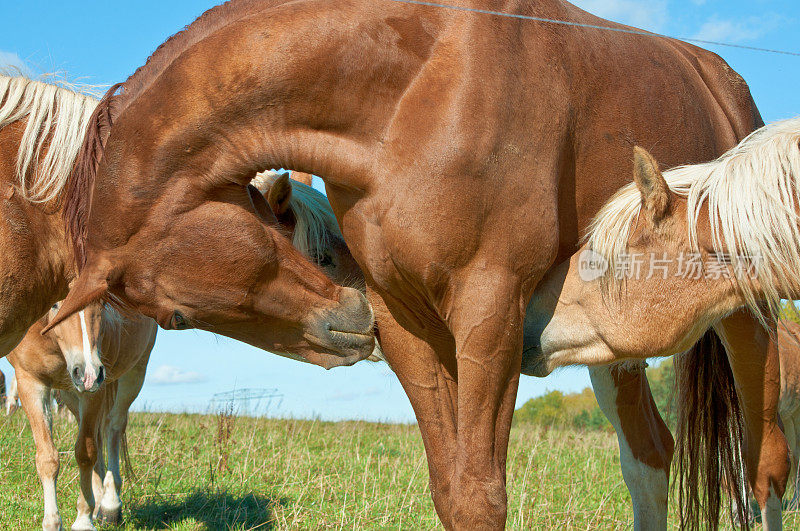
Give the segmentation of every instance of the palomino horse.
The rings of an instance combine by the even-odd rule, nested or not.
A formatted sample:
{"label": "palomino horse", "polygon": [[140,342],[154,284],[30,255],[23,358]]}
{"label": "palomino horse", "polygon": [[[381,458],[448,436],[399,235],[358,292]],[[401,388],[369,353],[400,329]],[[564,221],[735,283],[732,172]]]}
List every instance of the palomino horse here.
{"label": "palomino horse", "polygon": [[[766,327],[750,328],[751,314],[738,309],[743,306],[769,323],[782,297],[795,299],[800,292],[797,207],[800,202],[800,118],[764,126],[715,162],[676,168],[662,174],[652,156],[640,148],[635,148],[634,183],[623,188],[599,211],[582,251],[557,268],[537,287],[536,306],[528,309],[533,347],[528,351],[525,363],[541,373],[573,363],[602,363],[639,355],[646,341],[649,355],[668,355],[690,345],[712,325],[730,355],[741,358],[733,372],[764,369],[737,346],[748,339],[755,349],[774,344]],[[766,489],[769,501],[764,521],[769,527],[778,525],[779,498],[784,484],[752,485],[760,507]],[[776,427],[763,426],[761,454],[785,453],[786,442]],[[778,409],[780,397],[765,394],[760,409],[743,408],[744,417],[757,414],[770,419]],[[658,320],[659,314],[672,312],[675,304],[685,304],[681,311],[695,320]],[[767,368],[779,390],[779,359],[770,358]],[[712,370],[713,356],[701,359],[695,379]],[[748,474],[757,466],[749,455],[746,463]],[[745,386],[754,386],[752,379],[736,378]]]}
{"label": "palomino horse", "polygon": [[325,274],[336,284],[353,287],[363,292],[365,288],[363,274],[346,246],[329,203],[323,194],[311,187],[309,178],[299,172],[292,172],[291,179],[288,173],[264,172],[256,176],[252,183],[264,196],[275,215],[281,228],[286,232],[293,246],[322,269]]}
{"label": "palomino horse", "polygon": [[[53,85],[16,77],[0,76],[0,261],[0,293],[0,355],[5,355],[20,341],[28,329],[52,304],[66,295],[68,282],[74,277],[74,262],[60,219],[61,193],[98,100]],[[372,314],[362,294],[355,290],[336,286],[297,252],[273,229],[260,223],[229,240],[234,255],[238,238],[255,238],[264,243],[260,253],[263,268],[254,273],[261,279],[259,289],[246,294],[231,288],[224,300],[235,298],[244,308],[255,306],[270,316],[258,326],[273,326],[277,349],[298,350],[301,354],[310,348],[309,360],[327,367],[353,363],[369,355],[373,351]],[[236,204],[225,202],[225,209],[254,211],[254,205],[262,217],[275,220],[262,198],[254,189]],[[223,291],[232,270],[216,269],[218,286]],[[177,314],[167,327],[190,326]],[[209,311],[219,310],[219,305],[210,305]]]}
{"label": "palomino horse", "polygon": [[[631,144],[650,145],[667,165],[713,159],[762,124],[746,84],[717,55],[675,40],[615,32],[586,26],[624,27],[595,17],[562,0],[521,1],[460,0],[459,9],[374,0],[235,0],[210,10],[163,45],[125,82],[110,89],[99,106],[70,181],[65,213],[82,270],[57,319],[64,318],[98,297],[116,298],[169,326],[190,323],[267,348],[276,348],[274,337],[260,339],[273,305],[253,304],[250,294],[263,292],[265,262],[276,252],[257,228],[258,218],[247,206],[247,186],[257,172],[283,166],[322,176],[348,247],[364,272],[385,355],[406,390],[418,418],[428,458],[432,497],[446,528],[502,528],[506,518],[505,462],[522,356],[526,307],[544,274],[574,253],[585,229],[602,204],[629,179]],[[783,495],[788,454],[773,409],[779,390],[768,388],[778,373],[775,346],[754,339],[763,332],[757,320],[742,313],[723,321],[724,332],[737,322],[741,347],[730,359],[745,401],[756,401],[764,423],[749,439],[758,503]],[[707,297],[691,301],[697,312],[666,306],[671,326],[710,326],[717,300]],[[469,8],[500,9],[510,12],[586,25],[577,27],[469,12]],[[629,354],[649,355],[666,341],[650,345],[646,334]],[[683,348],[685,338],[670,337]]]}
{"label": "palomino horse", "polygon": [[[15,369],[21,402],[29,421],[36,446],[36,466],[44,491],[44,516],[41,527],[46,530],[62,529],[56,496],[56,484],[59,468],[59,457],[52,438],[51,390],[59,389],[66,404],[78,421],[79,428],[74,453],[80,469],[81,493],[78,500],[78,514],[72,530],[93,530],[93,516],[112,523],[119,522],[121,514],[120,492],[122,485],[120,469],[120,452],[126,458],[125,434],[129,407],[138,395],[144,381],[147,363],[156,337],[157,325],[151,319],[142,317],[122,318],[112,309],[94,304],[54,328],[46,336],[41,334],[46,318],[34,324],[19,345],[7,357]],[[102,442],[107,444],[108,458],[107,473],[103,457]],[[54,316],[57,305],[49,312]]]}

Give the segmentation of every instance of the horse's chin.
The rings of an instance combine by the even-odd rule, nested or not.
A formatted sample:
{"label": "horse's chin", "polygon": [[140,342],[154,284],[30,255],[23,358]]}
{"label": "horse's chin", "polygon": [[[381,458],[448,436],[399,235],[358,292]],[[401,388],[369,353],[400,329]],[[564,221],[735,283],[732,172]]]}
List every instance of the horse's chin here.
{"label": "horse's chin", "polygon": [[308,363],[320,366],[327,370],[337,367],[346,366],[350,366],[367,358],[361,353],[356,353],[346,356],[336,353],[337,354],[314,352],[309,352],[303,356]]}
{"label": "horse's chin", "polygon": [[548,368],[540,345],[530,346],[525,345],[523,349],[522,358],[521,373],[528,376],[541,377],[547,377],[551,372]]}

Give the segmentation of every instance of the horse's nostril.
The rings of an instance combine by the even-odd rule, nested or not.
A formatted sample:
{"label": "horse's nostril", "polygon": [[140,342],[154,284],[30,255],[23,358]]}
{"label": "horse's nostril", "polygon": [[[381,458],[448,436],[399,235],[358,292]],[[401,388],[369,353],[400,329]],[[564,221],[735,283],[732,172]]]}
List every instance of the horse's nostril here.
{"label": "horse's nostril", "polygon": [[105,371],[103,366],[100,366],[98,370],[98,374],[96,382],[99,385],[103,383],[105,375]]}
{"label": "horse's nostril", "polygon": [[83,378],[80,375],[79,367],[75,366],[72,371],[72,375],[74,379],[79,380]]}

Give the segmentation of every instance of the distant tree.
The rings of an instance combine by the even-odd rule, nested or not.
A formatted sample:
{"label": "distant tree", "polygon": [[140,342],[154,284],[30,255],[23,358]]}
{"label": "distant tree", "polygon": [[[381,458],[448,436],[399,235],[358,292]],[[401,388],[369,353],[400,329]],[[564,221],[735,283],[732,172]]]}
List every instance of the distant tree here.
{"label": "distant tree", "polygon": [[800,312],[797,307],[794,301],[783,301],[781,305],[781,310],[779,316],[780,319],[790,320],[795,322],[800,323]]}
{"label": "distant tree", "polygon": [[668,358],[661,361],[657,365],[648,367],[646,372],[652,394],[657,407],[668,426],[672,431],[676,427],[677,409],[675,386],[675,372],[673,358]]}
{"label": "distant tree", "polygon": [[598,406],[593,393],[591,389],[587,388],[580,393],[564,394],[559,391],[551,391],[542,396],[530,399],[515,412],[514,423],[531,423],[549,426],[570,426],[582,429],[611,429],[610,425]]}
{"label": "distant tree", "polygon": [[[590,388],[585,388],[582,392],[566,394],[559,391],[550,391],[541,396],[528,400],[515,412],[514,423],[531,423],[549,426],[555,425],[572,427],[589,430],[611,430],[612,427],[598,406],[594,393]],[[654,400],[661,414],[671,429],[675,427],[674,381],[675,377],[673,361],[670,357],[647,369],[647,374]]]}
{"label": "distant tree", "polygon": [[551,391],[539,397],[533,398],[529,400],[516,411],[514,417],[514,422],[525,422],[546,425],[562,424],[565,418],[565,412],[563,406],[563,399],[564,395],[559,391]]}

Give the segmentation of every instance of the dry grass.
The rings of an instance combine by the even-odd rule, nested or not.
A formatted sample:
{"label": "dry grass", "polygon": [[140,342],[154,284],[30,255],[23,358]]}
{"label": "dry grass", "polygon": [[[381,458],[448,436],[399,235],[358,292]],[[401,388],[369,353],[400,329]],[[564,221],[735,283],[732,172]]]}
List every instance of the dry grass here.
{"label": "dry grass", "polygon": [[[431,529],[439,527],[427,487],[427,470],[417,427],[356,422],[332,423],[305,421],[140,413],[132,415],[129,438],[136,478],[124,485],[124,529],[168,529],[189,530],[212,529]],[[608,433],[543,428],[529,424],[514,427],[508,469],[510,529],[614,529],[631,527],[631,506],[620,474],[615,437]],[[31,433],[22,413],[0,423],[0,529],[33,529],[39,526],[42,511],[41,492],[35,471]],[[61,514],[67,527],[73,520],[78,487],[77,470],[71,454],[74,426],[61,418],[56,423],[58,449],[63,452],[59,490]],[[787,527],[800,524],[795,513],[786,517]]]}

